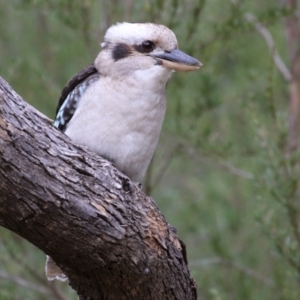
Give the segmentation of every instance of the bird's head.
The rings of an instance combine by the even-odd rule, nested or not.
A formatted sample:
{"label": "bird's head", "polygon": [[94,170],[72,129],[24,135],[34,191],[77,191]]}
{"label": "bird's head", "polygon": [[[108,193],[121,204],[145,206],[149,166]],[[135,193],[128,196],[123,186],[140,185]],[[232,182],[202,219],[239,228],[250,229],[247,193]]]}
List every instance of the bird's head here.
{"label": "bird's head", "polygon": [[149,23],[118,23],[109,28],[105,34],[104,41],[101,45],[102,49],[94,64],[103,75],[107,74],[111,75],[115,74],[119,76],[123,75],[127,76],[136,71],[141,75],[140,70],[147,77],[156,76],[168,79],[172,71],[190,71],[198,69],[203,65],[199,61],[179,50],[175,34],[166,26]]}

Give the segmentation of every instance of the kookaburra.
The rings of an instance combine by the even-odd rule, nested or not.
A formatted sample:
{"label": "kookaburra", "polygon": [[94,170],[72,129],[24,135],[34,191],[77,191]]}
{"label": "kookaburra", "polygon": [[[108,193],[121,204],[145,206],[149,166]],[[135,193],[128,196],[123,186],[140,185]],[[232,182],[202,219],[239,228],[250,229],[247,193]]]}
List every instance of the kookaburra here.
{"label": "kookaburra", "polygon": [[[199,69],[202,65],[199,61],[179,50],[175,34],[166,26],[149,23],[118,23],[108,29],[101,44],[101,50],[94,63],[83,70],[72,78],[63,90],[57,108],[57,113],[54,125],[76,142],[85,146],[90,150],[111,161],[114,165],[134,182],[141,182],[153,155],[159,138],[166,107],[166,97],[165,92],[166,84],[173,71],[190,71]],[[63,280],[67,278],[49,256],[46,265],[46,275],[49,280],[58,279]]]}

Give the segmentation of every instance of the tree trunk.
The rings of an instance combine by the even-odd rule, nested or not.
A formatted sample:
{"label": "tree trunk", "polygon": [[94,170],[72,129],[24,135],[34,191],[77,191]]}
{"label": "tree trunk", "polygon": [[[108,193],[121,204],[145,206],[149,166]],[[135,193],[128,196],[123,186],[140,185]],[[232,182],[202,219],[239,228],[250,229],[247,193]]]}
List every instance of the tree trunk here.
{"label": "tree trunk", "polygon": [[74,144],[68,137],[52,126],[52,122],[21,99],[0,76],[0,225],[18,234],[51,256],[69,278],[70,285],[76,290],[81,299],[196,299],[196,288],[187,266],[185,247],[175,234],[175,229],[168,224],[153,200],[145,195],[141,189],[132,182],[109,162],[80,146]]}

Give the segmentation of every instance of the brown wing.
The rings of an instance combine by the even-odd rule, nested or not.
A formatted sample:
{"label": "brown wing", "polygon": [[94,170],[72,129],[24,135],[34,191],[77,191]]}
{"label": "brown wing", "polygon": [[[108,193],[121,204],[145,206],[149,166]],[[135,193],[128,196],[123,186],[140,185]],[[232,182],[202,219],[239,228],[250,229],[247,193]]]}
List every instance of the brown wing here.
{"label": "brown wing", "polygon": [[92,84],[100,78],[100,74],[95,67],[94,64],[92,64],[73,77],[64,88],[60,97],[56,111],[56,117],[53,125],[63,131],[65,130],[68,123],[74,115],[75,111],[82,96],[89,87]]}
{"label": "brown wing", "polygon": [[69,94],[82,82],[87,79],[91,75],[99,73],[95,67],[93,63],[81,71],[72,78],[67,84],[62,91],[56,110],[56,114],[57,114],[60,108]]}

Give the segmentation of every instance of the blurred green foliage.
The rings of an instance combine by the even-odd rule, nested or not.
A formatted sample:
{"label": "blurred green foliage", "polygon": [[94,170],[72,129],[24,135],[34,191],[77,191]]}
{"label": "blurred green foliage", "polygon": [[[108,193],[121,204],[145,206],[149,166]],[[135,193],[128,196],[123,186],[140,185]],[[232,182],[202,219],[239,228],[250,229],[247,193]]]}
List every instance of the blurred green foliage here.
{"label": "blurred green foliage", "polygon": [[[300,246],[299,151],[288,152],[289,86],[274,63],[265,40],[244,16],[250,12],[269,32],[283,61],[290,67],[284,19],[293,15],[294,11],[272,0],[261,1],[255,0],[187,0],[183,2],[177,0],[105,1],[84,0],[80,1],[64,0],[16,0],[10,1],[0,0],[0,73],[24,99],[53,119],[60,92],[67,81],[96,57],[102,37],[107,27],[118,21],[143,22],[148,21],[165,24],[174,31],[178,39],[180,49],[194,56],[205,64],[201,71],[185,74],[175,74],[168,86],[168,108],[160,143],[144,183],[145,191],[152,195],[169,222],[178,229],[178,234],[186,242],[191,272],[197,283],[200,298],[213,300],[242,299],[300,299]],[[44,275],[45,255],[27,242],[0,227],[0,299],[62,299],[56,293],[63,293],[67,299],[77,299],[75,293],[65,284],[48,284]]]}

